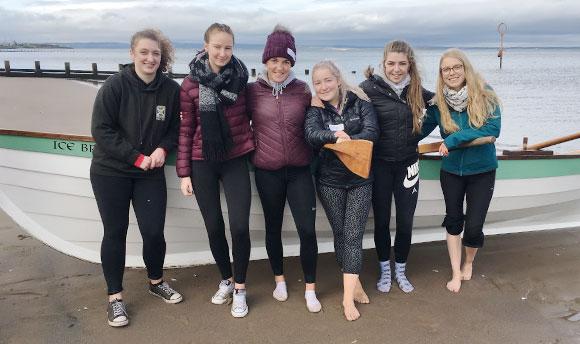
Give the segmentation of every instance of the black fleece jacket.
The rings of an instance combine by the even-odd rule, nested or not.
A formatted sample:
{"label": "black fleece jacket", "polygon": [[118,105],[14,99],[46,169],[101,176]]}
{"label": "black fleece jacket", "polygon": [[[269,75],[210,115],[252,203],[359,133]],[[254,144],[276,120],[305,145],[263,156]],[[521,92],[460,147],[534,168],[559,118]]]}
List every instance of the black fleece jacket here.
{"label": "black fleece jacket", "polygon": [[146,171],[136,167],[135,163],[141,154],[148,156],[158,147],[163,148],[167,154],[176,147],[179,133],[179,101],[180,87],[178,83],[170,79],[159,70],[155,78],[151,83],[147,84],[138,77],[134,70],[134,64],[127,64],[119,73],[109,77],[96,96],[92,113],[91,131],[95,144],[90,172],[95,174],[141,178],[164,178],[164,168],[156,168]]}
{"label": "black fleece jacket", "polygon": [[366,179],[359,176],[350,171],[340,160],[333,151],[321,147],[327,143],[335,143],[337,139],[328,125],[344,125],[344,130],[353,140],[362,139],[376,142],[378,135],[378,128],[376,116],[372,104],[359,98],[353,93],[349,91],[342,115],[338,114],[332,106],[324,101],[325,108],[311,106],[306,114],[305,125],[305,139],[314,149],[320,149],[316,179],[320,184],[336,188],[348,189],[372,183],[372,174]]}

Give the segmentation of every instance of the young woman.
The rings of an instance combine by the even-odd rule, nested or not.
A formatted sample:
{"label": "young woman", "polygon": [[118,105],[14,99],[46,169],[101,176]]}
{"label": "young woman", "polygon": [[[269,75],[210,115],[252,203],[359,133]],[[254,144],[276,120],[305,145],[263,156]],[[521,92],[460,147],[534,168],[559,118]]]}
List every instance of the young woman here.
{"label": "young woman", "polygon": [[[495,180],[495,172],[498,165],[494,143],[459,149],[459,145],[480,137],[499,136],[501,124],[501,102],[491,87],[487,86],[482,76],[476,72],[465,54],[457,49],[449,49],[442,56],[440,60],[436,94],[437,105],[429,106],[424,126],[424,136],[428,135],[438,124],[444,141],[438,151],[443,156],[440,176],[440,180],[446,206],[446,216],[443,224],[447,231],[447,242],[453,276],[446,286],[451,291],[456,292],[460,290],[462,280],[470,280],[472,276],[472,266],[477,250],[483,246],[484,239],[483,228],[489,205],[492,198]],[[465,261],[461,269],[462,243],[465,248]],[[464,198],[466,203],[466,211],[464,215]],[[463,241],[460,235],[464,231]]]}
{"label": "young woman", "polygon": [[369,304],[369,300],[359,281],[359,275],[362,264],[362,239],[371,204],[372,188],[372,177],[363,178],[351,172],[332,151],[323,148],[323,144],[362,139],[375,142],[378,137],[378,128],[375,112],[369,99],[361,89],[349,86],[345,81],[340,71],[332,61],[321,61],[313,67],[313,83],[317,97],[323,101],[324,107],[311,107],[307,112],[305,124],[305,134],[307,142],[314,148],[320,150],[316,177],[319,196],[332,228],[337,262],[343,272],[344,294],[343,299],[344,313],[347,320],[352,321],[361,317],[353,301]]}
{"label": "young woman", "polygon": [[101,250],[101,262],[109,294],[108,315],[108,324],[115,327],[127,325],[129,321],[122,296],[122,283],[125,264],[126,237],[129,221],[129,207],[132,202],[143,241],[143,256],[149,280],[149,292],[169,303],[179,303],[183,298],[162,279],[166,245],[164,234],[167,194],[164,170],[165,157],[177,144],[179,124],[179,85],[162,73],[173,60],[173,48],[169,39],[158,30],[146,29],[134,34],[131,40],[130,55],[133,63],[124,66],[120,73],[110,77],[100,89],[95,100],[92,117],[91,132],[96,144],[90,169],[90,178],[104,228]]}
{"label": "young woman", "polygon": [[[181,109],[183,117],[180,128],[177,164],[177,173],[181,180],[181,190],[184,195],[190,196],[194,193],[205,223],[211,250],[222,277],[218,290],[211,299],[213,304],[224,304],[233,293],[231,313],[234,317],[244,317],[248,312],[246,300],[245,280],[250,254],[249,219],[250,205],[250,181],[247,163],[247,154],[254,149],[254,141],[246,111],[245,87],[248,79],[248,73],[244,63],[233,55],[234,34],[228,25],[215,23],[206,30],[204,37],[204,50],[194,57],[190,64],[190,74],[184,80],[181,86]],[[233,274],[230,262],[229,248],[225,235],[225,230],[220,201],[220,181],[222,183],[227,203],[233,250],[234,269]]]}
{"label": "young woman", "polygon": [[313,152],[304,139],[304,118],[311,99],[311,91],[306,83],[297,79],[292,71],[296,58],[295,39],[287,28],[278,25],[268,37],[262,58],[265,68],[259,75],[257,81],[248,85],[248,108],[257,145],[251,160],[255,168],[255,180],[264,212],[266,232],[266,247],[276,285],[272,296],[279,301],[286,301],[288,296],[283,267],[283,250],[281,234],[285,204],[288,199],[300,239],[300,255],[306,286],[305,296],[307,309],[312,312],[319,312],[322,307],[315,294],[315,281],[318,250],[315,229],[316,204],[314,187],[309,165],[313,157]]}
{"label": "young woman", "polygon": [[383,59],[376,71],[369,67],[365,74],[367,78],[360,86],[370,98],[376,111],[380,131],[379,140],[373,150],[373,159],[372,163],[375,177],[373,184],[374,239],[381,271],[381,275],[377,283],[377,289],[382,292],[389,292],[391,288],[391,269],[390,262],[391,240],[389,226],[391,215],[391,201],[394,195],[396,210],[395,263],[395,279],[400,289],[409,294],[414,288],[405,275],[407,259],[410,251],[414,213],[416,208],[419,188],[418,143],[421,137],[421,120],[426,103],[433,97],[433,93],[426,91],[422,86],[414,51],[407,42],[400,40],[390,41],[385,47]]}

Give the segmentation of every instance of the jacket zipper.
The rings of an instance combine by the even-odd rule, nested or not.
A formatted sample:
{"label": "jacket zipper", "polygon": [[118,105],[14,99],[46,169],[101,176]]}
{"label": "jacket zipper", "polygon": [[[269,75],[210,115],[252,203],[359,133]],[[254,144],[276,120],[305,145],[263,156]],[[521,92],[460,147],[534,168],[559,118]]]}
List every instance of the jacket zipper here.
{"label": "jacket zipper", "polygon": [[[462,176],[463,176],[463,169],[464,151],[466,150],[462,149],[460,150],[461,152],[460,166],[459,175]],[[458,113],[460,124],[460,130],[463,130],[463,119],[461,115],[461,113]]]}
{"label": "jacket zipper", "polygon": [[283,147],[282,147],[285,160],[285,165],[288,165],[289,161],[287,154],[287,149],[286,151],[287,143],[285,127],[284,114],[282,110],[281,109],[281,102],[279,98],[279,96],[276,100],[277,105],[278,117],[279,122],[280,120],[281,134],[283,143]]}

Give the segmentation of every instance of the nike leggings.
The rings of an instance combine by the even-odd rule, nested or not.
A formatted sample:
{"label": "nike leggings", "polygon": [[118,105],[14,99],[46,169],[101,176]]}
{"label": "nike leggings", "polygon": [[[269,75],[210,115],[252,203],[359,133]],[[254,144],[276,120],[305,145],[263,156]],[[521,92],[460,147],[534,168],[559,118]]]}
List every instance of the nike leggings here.
{"label": "nike leggings", "polygon": [[379,261],[386,261],[390,259],[391,239],[389,227],[391,215],[391,203],[394,195],[396,215],[396,228],[394,252],[396,263],[406,263],[409,254],[411,245],[413,220],[418,198],[419,184],[419,170],[417,157],[400,162],[392,162],[376,159],[372,160],[374,175],[372,203],[374,215],[374,240]]}

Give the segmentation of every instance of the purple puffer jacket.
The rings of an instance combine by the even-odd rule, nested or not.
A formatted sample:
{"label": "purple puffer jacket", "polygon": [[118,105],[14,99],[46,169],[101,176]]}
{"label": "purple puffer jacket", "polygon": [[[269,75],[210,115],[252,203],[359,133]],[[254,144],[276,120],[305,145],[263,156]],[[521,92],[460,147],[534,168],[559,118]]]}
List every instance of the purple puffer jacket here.
{"label": "purple puffer jacket", "polygon": [[[181,85],[180,100],[181,111],[183,117],[180,125],[178,150],[176,168],[179,177],[189,177],[191,173],[191,160],[203,160],[202,153],[202,145],[199,108],[199,84],[186,77]],[[230,106],[224,106],[223,110],[231,131],[233,140],[235,146],[229,154],[229,159],[236,158],[254,150],[254,140],[246,110],[246,86],[238,95],[236,102]]]}
{"label": "purple puffer jacket", "polygon": [[304,136],[304,119],[312,97],[310,89],[306,83],[297,79],[289,83],[277,100],[272,94],[272,88],[262,78],[257,81],[247,85],[247,98],[248,114],[252,121],[252,126],[256,141],[256,149],[252,156],[251,161],[256,167],[269,170],[276,170],[286,166],[306,166],[312,161],[313,153],[311,148],[306,142]]}

